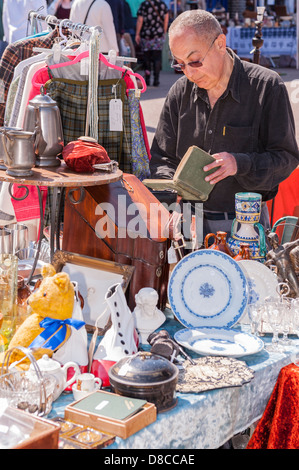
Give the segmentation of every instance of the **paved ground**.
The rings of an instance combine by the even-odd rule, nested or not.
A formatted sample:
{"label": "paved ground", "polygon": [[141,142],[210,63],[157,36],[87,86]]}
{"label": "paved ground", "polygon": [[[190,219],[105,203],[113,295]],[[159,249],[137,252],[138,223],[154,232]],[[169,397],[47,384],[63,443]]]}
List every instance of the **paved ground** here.
{"label": "paved ground", "polygon": [[[171,85],[181,76],[173,71],[169,72],[163,71],[160,76],[160,87],[148,87],[145,93],[141,94],[141,103],[150,144],[151,144],[166,95]],[[296,131],[298,146],[299,144],[299,70],[290,68],[282,69],[276,69],[276,70],[281,76],[285,82],[288,89],[291,103],[296,123]]]}

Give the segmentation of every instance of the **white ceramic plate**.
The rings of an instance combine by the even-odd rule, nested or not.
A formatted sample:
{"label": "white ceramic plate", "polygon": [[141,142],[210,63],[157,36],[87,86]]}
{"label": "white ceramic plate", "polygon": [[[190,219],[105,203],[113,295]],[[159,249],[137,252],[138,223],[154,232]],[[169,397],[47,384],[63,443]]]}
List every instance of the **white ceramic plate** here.
{"label": "white ceramic plate", "polygon": [[264,344],[261,339],[252,335],[229,328],[194,328],[180,330],[174,334],[175,340],[184,347],[204,356],[223,356],[235,358],[255,354],[264,348]]}
{"label": "white ceramic plate", "polygon": [[247,280],[249,292],[248,299],[248,303],[263,302],[266,297],[278,297],[277,289],[278,285],[278,281],[276,275],[267,267],[263,264],[257,261],[253,260],[242,260],[238,262],[243,270]]}
{"label": "white ceramic plate", "polygon": [[231,257],[222,252],[210,249],[195,251],[184,257],[175,267],[171,274],[168,285],[168,297],[172,311],[178,320],[187,328],[198,327],[230,327],[237,323],[243,313],[247,303],[248,292],[245,274],[236,261]]}

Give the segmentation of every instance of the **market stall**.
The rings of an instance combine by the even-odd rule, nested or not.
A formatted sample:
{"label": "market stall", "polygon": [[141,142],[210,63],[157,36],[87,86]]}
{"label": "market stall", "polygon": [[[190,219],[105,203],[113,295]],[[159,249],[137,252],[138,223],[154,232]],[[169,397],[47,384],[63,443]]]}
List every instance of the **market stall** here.
{"label": "market stall", "polygon": [[[270,58],[285,55],[295,58],[297,53],[297,35],[295,26],[282,27],[264,27],[262,33],[264,42],[261,51],[264,56]],[[227,28],[227,45],[237,52],[240,57],[248,58],[252,58],[251,50],[253,49],[252,42],[255,32],[255,27],[232,26]]]}
{"label": "market stall", "polygon": [[[280,245],[274,233],[269,238],[259,223],[262,207],[262,195],[255,193],[235,194],[235,215],[230,236],[220,231],[200,241],[196,217],[190,217],[191,240],[187,242],[182,235],[180,213],[167,209],[146,185],[150,157],[139,97],[146,89],[143,78],[132,71],[127,63],[131,58],[104,56],[97,48],[99,37],[96,29],[34,14],[34,18],[52,22],[55,28],[47,45],[36,44],[27,58],[18,61],[20,75],[12,73],[6,84],[8,100],[4,110],[11,126],[0,129],[4,151],[0,178],[17,215],[27,213],[26,201],[40,213],[40,224],[34,245],[29,245],[24,218],[13,227],[1,227],[0,398],[4,399],[2,416],[9,432],[0,436],[0,447],[15,448],[203,449],[220,447],[233,437],[256,423],[262,417],[282,368],[298,360],[299,334],[299,286],[297,256],[299,241],[294,239],[286,246]],[[88,38],[75,37],[76,29],[88,34]],[[51,224],[44,228],[48,209]],[[38,61],[32,52],[44,54]],[[18,88],[23,76],[25,89]]]}

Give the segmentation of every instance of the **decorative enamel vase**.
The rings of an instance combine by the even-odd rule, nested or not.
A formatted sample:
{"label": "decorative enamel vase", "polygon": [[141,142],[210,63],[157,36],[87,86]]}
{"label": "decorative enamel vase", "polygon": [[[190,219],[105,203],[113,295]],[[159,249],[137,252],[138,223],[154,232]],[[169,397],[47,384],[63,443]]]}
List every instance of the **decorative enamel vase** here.
{"label": "decorative enamel vase", "polygon": [[233,220],[231,232],[231,236],[228,240],[228,245],[235,256],[239,253],[241,243],[245,243],[249,245],[249,248],[251,259],[263,262],[265,261],[267,251],[265,234],[263,226],[259,223],[261,212],[262,197],[260,194],[251,192],[235,193],[235,206],[236,218]]}

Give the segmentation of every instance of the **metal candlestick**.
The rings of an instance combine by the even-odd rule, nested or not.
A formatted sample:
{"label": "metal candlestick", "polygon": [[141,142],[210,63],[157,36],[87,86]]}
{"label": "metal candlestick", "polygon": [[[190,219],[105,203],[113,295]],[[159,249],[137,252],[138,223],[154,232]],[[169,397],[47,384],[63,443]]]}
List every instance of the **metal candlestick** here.
{"label": "metal candlestick", "polygon": [[263,16],[264,18],[265,7],[257,7],[257,19],[255,22],[256,27],[255,34],[252,40],[252,45],[253,43],[254,49],[250,52],[253,52],[253,62],[257,64],[259,64],[260,60],[260,48],[261,48],[263,44],[262,34]]}

